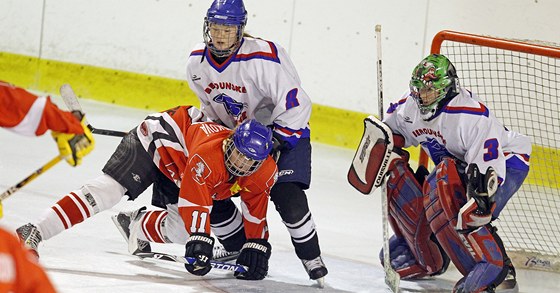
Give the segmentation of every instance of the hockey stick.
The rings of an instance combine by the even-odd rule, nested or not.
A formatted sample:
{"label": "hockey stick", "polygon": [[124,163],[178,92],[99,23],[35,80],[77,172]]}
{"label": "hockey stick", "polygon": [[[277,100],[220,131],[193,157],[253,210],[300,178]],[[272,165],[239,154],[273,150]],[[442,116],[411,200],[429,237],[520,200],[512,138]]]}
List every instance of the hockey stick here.
{"label": "hockey stick", "polygon": [[0,195],[0,201],[1,201],[7,198],[11,195],[36,178],[40,175],[48,170],[62,160],[61,156],[57,156],[45,164],[35,171],[30,175],[15,185],[9,188],[4,192]]}
{"label": "hockey stick", "polygon": [[[396,271],[392,268],[390,258],[388,219],[388,208],[386,184],[386,175],[381,185],[382,212],[383,240],[383,250],[385,278],[385,282],[394,293],[398,293],[399,291],[400,277]],[[377,42],[377,71],[378,101],[379,117],[382,122],[383,119],[384,110],[383,105],[383,92],[382,75],[381,32],[381,25],[377,24],[375,27]]]}
{"label": "hockey stick", "polygon": [[[82,108],[79,102],[75,93],[69,84],[63,84],[60,88],[60,93],[67,107],[72,111],[79,111],[83,113]],[[86,120],[86,124],[87,124],[92,133],[102,135],[121,137],[123,137],[128,133],[126,132],[95,128]]]}
{"label": "hockey stick", "polygon": [[[186,264],[194,264],[196,261],[196,259],[191,257],[187,257],[168,254],[164,253],[148,252],[138,252],[133,254],[134,255],[139,257],[143,259],[156,259],[174,262]],[[247,268],[241,265],[233,264],[229,264],[229,263],[211,260],[210,263],[213,269],[217,269],[224,270],[241,273],[247,273]]]}

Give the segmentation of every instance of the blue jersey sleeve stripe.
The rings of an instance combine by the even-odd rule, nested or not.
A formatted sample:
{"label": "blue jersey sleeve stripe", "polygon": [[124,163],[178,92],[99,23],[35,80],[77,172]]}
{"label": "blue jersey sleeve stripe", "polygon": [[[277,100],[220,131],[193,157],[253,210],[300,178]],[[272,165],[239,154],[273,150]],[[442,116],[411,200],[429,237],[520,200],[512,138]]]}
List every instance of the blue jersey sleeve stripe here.
{"label": "blue jersey sleeve stripe", "polygon": [[275,62],[279,64],[281,63],[278,55],[278,51],[276,46],[271,42],[267,41],[270,46],[271,52],[264,52],[260,51],[247,54],[238,54],[239,49],[233,54],[225,61],[221,64],[217,63],[211,56],[210,50],[206,50],[206,53],[195,51],[190,55],[196,52],[196,54],[205,54],[209,64],[219,73],[223,72],[232,62],[237,62],[248,61],[254,59],[258,59],[267,60]]}
{"label": "blue jersey sleeve stripe", "polygon": [[248,54],[237,54],[234,59],[236,59],[233,61],[247,61],[253,59],[260,59],[272,61],[280,64],[280,60],[278,56],[278,52],[277,48],[274,43],[267,41],[270,47],[271,51],[270,53],[261,51]]}
{"label": "blue jersey sleeve stripe", "polygon": [[400,100],[396,103],[391,103],[387,111],[388,114],[393,113],[398,107],[406,102],[407,98],[405,98]]}
{"label": "blue jersey sleeve stripe", "polygon": [[194,50],[196,51],[192,51],[190,55],[191,56],[202,56],[204,54],[204,50]]}
{"label": "blue jersey sleeve stripe", "polygon": [[525,162],[522,160],[517,156],[512,156],[506,160],[506,168],[510,168],[527,171],[529,170],[529,166],[527,162]]}
{"label": "blue jersey sleeve stripe", "polygon": [[489,115],[489,111],[483,104],[479,103],[480,107],[479,108],[467,107],[459,107],[445,106],[443,110],[441,111],[450,114],[461,114],[459,113],[468,114],[482,116],[488,117]]}

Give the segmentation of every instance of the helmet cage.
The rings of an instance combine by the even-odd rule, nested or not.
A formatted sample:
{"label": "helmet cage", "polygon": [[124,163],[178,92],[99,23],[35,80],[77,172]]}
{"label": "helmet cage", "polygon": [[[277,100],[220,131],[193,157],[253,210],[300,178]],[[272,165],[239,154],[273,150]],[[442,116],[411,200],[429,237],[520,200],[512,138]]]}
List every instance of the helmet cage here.
{"label": "helmet cage", "polygon": [[269,155],[272,149],[272,131],[267,127],[253,119],[248,119],[239,124],[228,138],[224,142],[224,158],[226,167],[231,174],[237,176],[248,176],[255,172]]}
{"label": "helmet cage", "polygon": [[232,45],[225,49],[219,49],[214,45],[210,29],[213,24],[220,24],[218,23],[209,21],[207,17],[206,17],[204,22],[203,33],[204,42],[212,54],[217,57],[226,57],[232,55],[240,47],[244,29],[245,25],[227,25],[234,27],[237,31],[236,35],[235,40],[231,41]]}
{"label": "helmet cage", "polygon": [[[217,57],[227,57],[234,53],[240,46],[245,26],[247,22],[247,11],[246,11],[242,0],[215,0],[208,10],[204,20],[203,33],[204,42],[211,53]],[[231,46],[225,49],[218,49],[213,42],[213,39],[211,33],[211,26],[215,24],[235,27],[237,29],[236,34],[236,39],[231,41]]]}
{"label": "helmet cage", "polygon": [[226,168],[230,174],[234,175],[239,177],[248,176],[254,173],[262,164],[265,160],[256,160],[248,157],[242,153],[236,147],[234,143],[232,137],[225,139],[223,144],[225,164]]}

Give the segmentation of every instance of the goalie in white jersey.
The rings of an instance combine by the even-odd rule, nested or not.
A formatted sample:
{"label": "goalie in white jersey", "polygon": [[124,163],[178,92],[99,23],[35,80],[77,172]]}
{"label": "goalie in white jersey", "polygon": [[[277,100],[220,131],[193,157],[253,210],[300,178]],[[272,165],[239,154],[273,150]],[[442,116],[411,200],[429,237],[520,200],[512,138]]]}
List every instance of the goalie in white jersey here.
{"label": "goalie in white jersey", "polygon": [[[190,87],[201,101],[201,110],[212,120],[232,128],[244,120],[253,118],[272,128],[276,140],[275,151],[279,172],[279,179],[271,192],[271,199],[289,231],[297,255],[302,261],[311,279],[316,280],[322,279],[328,272],[321,258],[317,234],[304,190],[309,188],[311,173],[311,153],[309,121],[311,110],[311,100],[303,89],[297,73],[286,51],[276,43],[247,36],[243,33],[247,20],[247,13],[242,0],[215,0],[208,10],[204,24],[204,43],[197,44],[190,55],[187,65],[187,76]],[[232,211],[223,215],[222,221],[214,217],[213,230],[227,251],[239,250],[244,242],[241,222],[233,202],[229,201],[220,209]]]}
{"label": "goalie in white jersey", "polygon": [[[505,128],[475,94],[460,86],[454,66],[445,56],[434,54],[424,58],[413,71],[409,91],[396,103],[390,105],[383,123],[371,117],[366,120],[371,129],[385,129],[386,139],[376,140],[374,136],[367,173],[360,170],[356,158],[349,173],[349,183],[364,193],[370,192],[361,178],[383,173],[387,175],[387,193],[389,209],[389,221],[395,234],[389,241],[391,264],[403,279],[418,278],[443,274],[451,260],[464,277],[458,281],[453,292],[516,292],[518,288],[515,278],[515,271],[502,242],[491,222],[499,216],[506,203],[520,187],[528,173],[531,145],[529,137]],[[408,153],[402,148],[420,145],[426,151],[437,167],[431,173],[421,165],[414,174],[408,163]],[[385,145],[392,151],[391,157],[386,159],[380,155]],[[363,141],[357,154],[365,153],[364,139],[370,138],[367,127]],[[373,167],[380,162],[379,167]]]}

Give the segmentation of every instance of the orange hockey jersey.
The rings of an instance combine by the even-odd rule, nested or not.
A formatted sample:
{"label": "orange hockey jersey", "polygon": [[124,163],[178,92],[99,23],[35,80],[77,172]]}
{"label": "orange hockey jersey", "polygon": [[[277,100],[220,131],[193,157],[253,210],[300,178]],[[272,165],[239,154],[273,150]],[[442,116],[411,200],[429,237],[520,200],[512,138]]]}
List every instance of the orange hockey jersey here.
{"label": "orange hockey jersey", "polygon": [[269,193],[277,178],[277,168],[273,159],[269,156],[257,171],[249,176],[243,177],[232,177],[225,167],[223,146],[223,140],[231,134],[232,130],[212,122],[204,122],[204,116],[197,108],[189,106],[181,106],[162,113],[152,114],[145,119],[137,129],[137,134],[144,147],[150,154],[158,168],[180,188],[180,193],[178,205],[181,216],[189,233],[205,233],[210,234],[210,214],[213,204],[213,200],[223,200],[235,195],[240,195],[245,232],[247,239],[268,239],[268,229],[266,219]]}
{"label": "orange hockey jersey", "polygon": [[0,126],[23,135],[34,136],[38,136],[44,134],[48,129],[66,133],[83,134],[83,129],[79,121],[71,113],[62,110],[52,103],[49,97],[38,97],[21,88],[19,88],[5,82],[0,81]]}
{"label": "orange hockey jersey", "polygon": [[55,292],[54,288],[43,269],[37,264],[35,256],[33,255],[23,247],[15,236],[0,227],[0,292],[22,292],[20,293],[42,292],[46,293]]}

